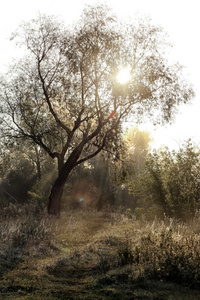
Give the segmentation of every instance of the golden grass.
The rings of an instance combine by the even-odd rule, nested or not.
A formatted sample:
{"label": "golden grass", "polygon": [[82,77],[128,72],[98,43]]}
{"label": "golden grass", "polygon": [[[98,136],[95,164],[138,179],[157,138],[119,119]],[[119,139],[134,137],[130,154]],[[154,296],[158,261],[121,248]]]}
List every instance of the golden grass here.
{"label": "golden grass", "polygon": [[[178,292],[176,284],[153,278],[146,274],[147,266],[140,263],[137,267],[133,261],[120,265],[120,257],[124,256],[128,260],[134,259],[136,247],[142,247],[141,242],[143,238],[147,248],[149,234],[154,244],[150,244],[153,250],[159,251],[155,243],[159,245],[162,234],[171,232],[172,241],[186,245],[193,245],[200,242],[199,227],[200,219],[198,213],[193,221],[188,224],[172,219],[166,219],[162,221],[156,220],[149,222],[137,220],[132,216],[107,210],[103,211],[97,211],[93,209],[87,209],[63,212],[60,219],[50,219],[44,216],[33,222],[34,217],[23,218],[23,226],[21,225],[22,220],[19,218],[0,223],[0,231],[1,243],[5,243],[1,250],[0,262],[1,266],[0,299],[32,299],[37,300],[46,299],[135,299],[170,299],[200,299],[196,290],[178,286]],[[19,257],[17,261],[10,256],[16,254],[10,250],[14,248]],[[24,243],[24,235],[26,235],[27,243]],[[193,247],[191,251],[199,251]],[[128,257],[126,251],[130,252]],[[7,265],[4,264],[7,259]],[[15,261],[15,265],[11,264]]]}

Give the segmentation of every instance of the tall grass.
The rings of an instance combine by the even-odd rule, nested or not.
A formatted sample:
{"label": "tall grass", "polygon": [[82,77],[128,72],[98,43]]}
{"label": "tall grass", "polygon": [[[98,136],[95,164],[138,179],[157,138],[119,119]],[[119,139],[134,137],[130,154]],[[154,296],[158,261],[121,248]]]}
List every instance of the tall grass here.
{"label": "tall grass", "polygon": [[128,277],[130,281],[134,282],[138,280],[155,280],[175,283],[193,288],[200,288],[200,236],[198,227],[200,222],[199,213],[196,214],[195,219],[188,224],[184,223],[180,220],[166,218],[162,221],[156,219],[152,222],[148,222],[137,220],[132,216],[116,212],[98,212],[94,211],[79,211],[70,216],[63,215],[63,219],[69,220],[65,224],[65,228],[62,228],[62,236],[66,236],[68,231],[68,240],[65,246],[69,245],[71,241],[76,239],[76,246],[70,248],[70,252],[67,255],[50,267],[51,272],[59,272],[60,268],[69,268],[71,264],[78,269],[82,263],[86,266],[90,265],[101,273],[106,274],[116,269],[118,271],[125,266],[129,266],[128,271],[130,273]]}
{"label": "tall grass", "polygon": [[8,270],[16,267],[18,263],[25,259],[25,257],[33,255],[47,255],[51,250],[55,248],[51,242],[54,233],[53,230],[53,224],[51,220],[47,218],[44,212],[40,211],[40,213],[36,212],[33,206],[10,205],[0,212],[2,217],[0,224],[0,275],[8,271]]}
{"label": "tall grass", "polygon": [[[30,258],[37,259],[52,257],[52,259],[45,261],[45,272],[51,276],[65,280],[76,278],[75,283],[80,280],[88,281],[88,286],[98,289],[108,285],[117,288],[129,285],[130,289],[140,286],[144,289],[149,282],[154,281],[165,284],[176,284],[195,289],[200,289],[200,215],[198,211],[193,220],[185,224],[180,220],[166,218],[162,220],[147,221],[136,219],[129,211],[124,213],[119,211],[87,209],[62,212],[60,219],[49,219],[44,211],[37,212],[28,210],[26,215],[23,210],[15,216],[10,210],[10,217],[3,219],[0,223],[0,271],[2,275],[17,267],[23,261]],[[18,211],[16,207],[12,209]]]}

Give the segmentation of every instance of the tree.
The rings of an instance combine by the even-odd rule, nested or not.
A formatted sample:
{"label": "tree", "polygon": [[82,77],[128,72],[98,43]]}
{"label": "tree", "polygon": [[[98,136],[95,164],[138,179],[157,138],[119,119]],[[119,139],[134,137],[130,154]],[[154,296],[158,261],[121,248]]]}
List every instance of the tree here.
{"label": "tree", "polygon": [[194,147],[190,140],[181,147],[177,152],[173,151],[171,152],[166,148],[151,154],[147,160],[142,174],[139,174],[138,178],[131,183],[130,186],[132,193],[139,196],[145,207],[145,213],[148,214],[152,206],[156,205],[161,208],[163,213],[170,217],[180,218],[186,220],[194,217],[196,210],[200,210],[200,178],[199,174],[200,166],[200,151]]}
{"label": "tree", "polygon": [[150,150],[150,143],[152,139],[148,131],[140,131],[138,127],[135,126],[126,131],[123,135],[123,146],[124,144],[123,150],[120,156],[120,159],[116,162],[114,167],[115,171],[115,181],[120,185],[125,185],[132,181],[134,176],[141,173],[144,164],[147,156]]}
{"label": "tree", "polygon": [[[152,25],[150,21],[139,20],[137,24],[119,26],[120,23],[107,7],[99,5],[85,8],[79,23],[71,29],[67,29],[60,23],[52,17],[40,15],[29,23],[25,23],[15,35],[21,45],[25,46],[27,55],[12,67],[11,72],[2,77],[0,94],[1,102],[1,135],[9,137],[24,138],[31,140],[45,150],[51,158],[57,159],[58,171],[58,176],[52,188],[49,199],[48,214],[58,216],[60,212],[60,204],[64,186],[71,171],[77,166],[94,157],[103,150],[107,150],[112,153],[117,153],[121,142],[122,121],[133,115],[136,121],[146,114],[152,117],[155,111],[159,112],[160,120],[169,121],[178,104],[188,102],[192,95],[192,89],[182,78],[180,65],[169,65],[164,53],[165,35],[160,28]],[[117,82],[116,77],[120,69],[125,66],[130,68],[130,80],[124,84]]]}
{"label": "tree", "polygon": [[150,143],[152,139],[149,132],[141,130],[136,126],[135,126],[125,131],[123,135],[124,148],[119,160],[115,164],[113,167],[113,175],[115,183],[117,183],[118,187],[118,193],[117,197],[118,203],[123,206],[130,208],[135,209],[138,200],[138,196],[133,194],[129,192],[129,187],[133,181],[137,179],[139,174],[141,174],[146,160],[149,154],[151,149],[150,147]]}
{"label": "tree", "polygon": [[135,165],[135,171],[136,173],[140,173],[143,166],[145,162],[145,160],[150,150],[150,143],[152,139],[149,132],[147,131],[140,131],[138,127],[135,127],[131,128],[125,133],[124,138],[125,144],[127,148],[127,157],[126,155],[127,165],[131,166],[131,161],[134,161]]}

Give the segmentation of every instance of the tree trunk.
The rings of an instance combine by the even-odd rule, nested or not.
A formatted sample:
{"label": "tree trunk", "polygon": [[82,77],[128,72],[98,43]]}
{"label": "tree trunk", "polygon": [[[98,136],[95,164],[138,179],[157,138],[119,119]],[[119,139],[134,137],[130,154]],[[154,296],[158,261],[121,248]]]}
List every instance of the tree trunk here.
{"label": "tree trunk", "polygon": [[65,183],[67,179],[68,175],[67,177],[66,175],[64,179],[63,176],[59,175],[54,184],[51,190],[50,196],[49,197],[48,210],[48,214],[52,216],[58,217],[60,216],[61,202],[63,192]]}
{"label": "tree trunk", "polygon": [[85,143],[84,140],[71,154],[66,163],[63,163],[64,157],[59,155],[58,160],[58,170],[59,174],[51,190],[51,193],[49,199],[48,210],[48,214],[53,216],[58,217],[60,216],[61,200],[64,188],[64,186],[69,175],[72,170],[76,165],[76,163],[81,153]]}

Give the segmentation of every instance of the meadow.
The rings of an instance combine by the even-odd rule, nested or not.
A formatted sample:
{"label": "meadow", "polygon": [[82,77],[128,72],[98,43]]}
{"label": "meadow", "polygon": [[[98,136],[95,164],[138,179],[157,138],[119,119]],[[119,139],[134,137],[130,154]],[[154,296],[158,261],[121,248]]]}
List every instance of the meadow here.
{"label": "meadow", "polygon": [[166,218],[159,220],[147,221],[143,219],[138,219],[129,211],[114,211],[107,209],[100,211],[89,208],[64,211],[59,219],[49,218],[43,210],[38,210],[34,205],[11,205],[1,210],[0,235],[0,299],[30,299],[34,300],[73,299],[170,299],[192,300],[200,299],[200,256],[199,252],[200,240],[200,216],[198,211],[193,219],[185,223],[179,220]]}

